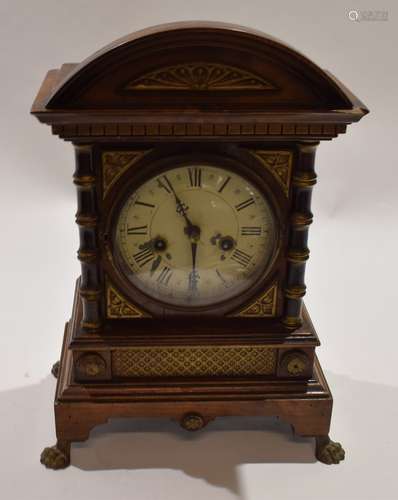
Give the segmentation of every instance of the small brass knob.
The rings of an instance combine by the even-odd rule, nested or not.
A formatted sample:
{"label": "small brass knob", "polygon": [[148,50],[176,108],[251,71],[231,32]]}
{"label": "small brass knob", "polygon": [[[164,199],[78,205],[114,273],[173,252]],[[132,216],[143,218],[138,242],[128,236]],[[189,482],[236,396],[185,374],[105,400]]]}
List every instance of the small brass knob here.
{"label": "small brass knob", "polygon": [[305,371],[306,366],[306,362],[304,362],[301,358],[297,356],[298,357],[294,357],[288,362],[287,366],[287,370],[290,374],[295,375],[297,375]]}
{"label": "small brass knob", "polygon": [[86,363],[85,367],[85,371],[88,376],[96,376],[101,371],[101,367],[97,360],[96,360]]}
{"label": "small brass knob", "polygon": [[86,378],[95,378],[99,376],[103,376],[106,371],[106,364],[104,359],[99,355],[95,353],[87,353],[79,357],[76,363],[76,370],[79,377]]}
{"label": "small brass knob", "polygon": [[186,414],[182,419],[180,423],[181,427],[188,431],[195,431],[199,430],[205,426],[205,421],[203,417],[199,414],[195,413],[189,413],[191,414]]}
{"label": "small brass knob", "polygon": [[291,376],[299,376],[307,372],[309,368],[309,361],[308,357],[304,352],[300,351],[290,351],[284,355],[281,361],[281,374]]}

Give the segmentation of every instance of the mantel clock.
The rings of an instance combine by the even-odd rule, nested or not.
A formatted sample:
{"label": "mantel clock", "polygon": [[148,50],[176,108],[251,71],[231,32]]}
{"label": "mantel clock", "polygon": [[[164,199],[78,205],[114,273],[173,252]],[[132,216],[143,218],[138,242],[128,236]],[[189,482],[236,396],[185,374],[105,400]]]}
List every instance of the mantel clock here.
{"label": "mantel clock", "polygon": [[290,423],[297,434],[316,437],[316,457],[324,463],[337,463],[345,457],[342,447],[328,438],[333,399],[315,354],[319,341],[302,301],[305,291],[304,272],[309,253],[307,245],[308,228],[312,221],[311,192],[316,180],[314,161],[318,141],[332,139],[369,111],[334,77],[291,48],[259,32],[233,25],[203,22],[187,22],[153,27],[118,40],[79,64],[68,64],[48,72],[31,109],[40,122],[51,125],[53,134],[72,143],[76,153],[77,222],[80,238],[81,275],[77,281],[71,319],[66,325],[60,362],[52,369],[58,380],[55,399],[56,445],[44,450],[40,459],[47,467],[60,468],[69,465],[71,442],[87,440],[91,428],[113,417],[171,417],[191,431],[200,429],[217,416],[248,415],[276,415]]}

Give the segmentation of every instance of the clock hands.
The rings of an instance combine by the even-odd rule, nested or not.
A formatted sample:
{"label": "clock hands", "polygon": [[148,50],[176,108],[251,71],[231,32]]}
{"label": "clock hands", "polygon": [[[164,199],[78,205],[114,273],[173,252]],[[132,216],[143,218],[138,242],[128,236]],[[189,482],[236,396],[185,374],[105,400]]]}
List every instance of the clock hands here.
{"label": "clock hands", "polygon": [[176,212],[184,217],[187,223],[188,227],[193,226],[190,220],[187,215],[187,212],[188,208],[180,199],[175,191],[174,187],[173,186],[170,182],[166,175],[163,175],[163,178],[167,185],[167,187],[163,185],[170,194],[170,191],[173,195],[175,199],[176,203]]}
{"label": "clock hands", "polygon": [[159,236],[145,242],[138,247],[141,251],[145,251],[154,252],[158,254],[156,258],[152,262],[150,272],[151,277],[158,268],[161,263],[162,259],[162,254],[167,248],[167,243],[165,239]]}
{"label": "clock hands", "polygon": [[152,276],[158,268],[162,260],[162,258],[159,254],[158,257],[154,260],[153,260],[150,271],[150,275]]}
{"label": "clock hands", "polygon": [[197,286],[199,279],[199,274],[196,269],[196,260],[197,246],[197,242],[193,239],[191,238],[192,263],[192,270],[190,274],[189,275],[189,289],[192,293],[197,291]]}
{"label": "clock hands", "polygon": [[192,270],[189,275],[189,290],[192,292],[196,292],[199,279],[199,274],[196,269],[197,243],[200,237],[201,231],[199,226],[192,224],[187,212],[189,208],[184,202],[182,202],[166,175],[164,175],[163,178],[167,185],[168,191],[172,193],[175,199],[176,203],[176,213],[184,217],[186,224],[184,232],[189,238],[191,243],[192,265]]}
{"label": "clock hands", "polygon": [[190,239],[191,244],[192,264],[192,270],[189,276],[189,290],[193,293],[197,292],[197,286],[199,279],[199,274],[196,269],[197,243],[200,237],[200,228],[195,225],[190,224],[185,227],[184,231]]}

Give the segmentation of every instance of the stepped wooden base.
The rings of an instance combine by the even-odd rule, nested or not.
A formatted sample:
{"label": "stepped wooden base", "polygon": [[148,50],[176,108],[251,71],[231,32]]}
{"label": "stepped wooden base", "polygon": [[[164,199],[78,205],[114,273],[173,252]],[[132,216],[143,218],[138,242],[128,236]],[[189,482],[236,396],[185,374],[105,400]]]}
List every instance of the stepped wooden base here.
{"label": "stepped wooden base", "polygon": [[58,378],[55,400],[55,414],[57,445],[44,449],[40,460],[47,468],[58,469],[70,464],[70,446],[72,442],[87,440],[90,432],[95,426],[105,423],[111,418],[130,417],[166,417],[178,421],[183,428],[190,431],[198,431],[218,416],[276,416],[291,424],[295,434],[316,437],[316,458],[325,464],[332,464],[344,459],[344,452],[340,444],[330,440],[328,436],[332,410],[332,397],[318,360],[315,356],[313,376],[309,379],[293,379],[277,376],[250,377],[176,378],[130,379],[81,383],[74,381],[73,358],[73,339],[77,323],[74,317],[77,313],[75,307],[71,322],[66,326],[63,347],[59,366],[55,371]]}

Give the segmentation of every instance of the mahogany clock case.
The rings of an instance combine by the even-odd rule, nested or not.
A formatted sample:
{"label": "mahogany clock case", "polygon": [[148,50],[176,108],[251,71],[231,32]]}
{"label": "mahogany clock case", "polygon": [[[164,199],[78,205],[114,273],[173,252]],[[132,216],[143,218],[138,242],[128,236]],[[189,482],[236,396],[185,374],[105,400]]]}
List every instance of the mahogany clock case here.
{"label": "mahogany clock case", "polygon": [[[319,341],[302,300],[306,290],[304,275],[309,254],[307,232],[312,221],[311,192],[316,181],[315,152],[320,141],[329,140],[346,131],[346,126],[361,119],[369,110],[334,77],[291,48],[255,30],[221,23],[189,22],[154,27],[120,39],[79,64],[67,64],[48,73],[32,107],[32,113],[56,135],[74,144],[76,156],[74,179],[78,195],[79,256],[82,272],[77,284],[71,320],[66,327],[60,363],[53,372],[59,377],[55,402],[57,445],[45,449],[40,460],[48,467],[60,468],[70,464],[70,442],[87,439],[91,428],[114,416],[167,416],[178,420],[186,430],[197,430],[219,415],[278,415],[291,423],[298,434],[317,437],[316,458],[326,463],[337,463],[345,457],[341,446],[328,438],[333,399],[314,353]],[[268,199],[277,225],[276,243],[270,264],[255,285],[237,297],[195,310],[183,309],[154,299],[127,281],[114,241],[115,222],[124,200],[140,183],[167,168],[194,162],[224,166],[252,182]],[[106,155],[120,156],[115,165],[105,172]],[[125,155],[135,157],[129,165],[119,161]]]}

